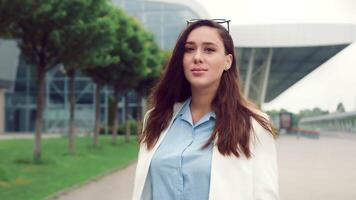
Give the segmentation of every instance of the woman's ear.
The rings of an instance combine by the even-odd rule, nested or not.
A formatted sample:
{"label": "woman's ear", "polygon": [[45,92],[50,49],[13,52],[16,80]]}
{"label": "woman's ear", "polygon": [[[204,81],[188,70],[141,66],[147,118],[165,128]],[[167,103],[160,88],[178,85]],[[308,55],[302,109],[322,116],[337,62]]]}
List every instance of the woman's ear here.
{"label": "woman's ear", "polygon": [[228,54],[227,56],[226,54],[225,65],[227,71],[230,67],[231,67],[233,58],[232,54]]}

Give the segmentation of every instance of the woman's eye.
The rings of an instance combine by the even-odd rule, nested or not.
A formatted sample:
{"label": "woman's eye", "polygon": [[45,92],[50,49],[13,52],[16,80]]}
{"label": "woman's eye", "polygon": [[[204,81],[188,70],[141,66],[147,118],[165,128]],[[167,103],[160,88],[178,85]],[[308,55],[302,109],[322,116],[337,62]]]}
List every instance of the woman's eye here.
{"label": "woman's eye", "polygon": [[206,48],[205,51],[209,53],[215,52],[215,49],[211,48]]}
{"label": "woman's eye", "polygon": [[190,47],[185,47],[185,52],[190,52],[194,51],[194,48]]}

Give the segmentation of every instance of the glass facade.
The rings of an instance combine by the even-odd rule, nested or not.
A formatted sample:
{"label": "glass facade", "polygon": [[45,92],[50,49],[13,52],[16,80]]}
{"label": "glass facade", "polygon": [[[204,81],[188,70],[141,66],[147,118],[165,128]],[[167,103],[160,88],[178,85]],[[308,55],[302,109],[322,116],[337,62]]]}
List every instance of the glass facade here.
{"label": "glass facade", "polygon": [[173,49],[175,42],[179,35],[181,30],[186,26],[186,20],[195,18],[199,18],[198,14],[189,8],[185,6],[171,3],[158,2],[154,1],[132,0],[113,0],[114,4],[122,8],[131,15],[139,19],[148,30],[154,33],[156,41],[159,43],[162,48],[167,49]]}
{"label": "glass facade", "polygon": [[[198,15],[189,8],[184,6],[170,3],[144,1],[142,0],[113,0],[114,4],[124,9],[130,15],[134,16],[141,21],[146,28],[154,33],[156,40],[162,48],[168,50],[172,49],[177,38],[180,32],[186,25],[186,19],[198,18]],[[28,66],[20,55],[19,62],[14,89],[6,93],[5,100],[5,132],[33,132],[35,124],[37,86],[35,79],[34,67]],[[68,125],[69,113],[68,91],[67,88],[69,82],[60,65],[46,73],[46,95],[44,117],[44,132],[51,132],[66,133]],[[77,73],[76,80],[76,88],[75,93],[77,101],[76,102],[75,125],[77,132],[92,131],[94,124],[94,107],[95,95],[94,97],[95,86],[89,78],[80,73]],[[113,93],[109,88],[104,87],[101,93],[100,105],[101,111],[101,119],[104,124],[108,123],[110,97]],[[131,91],[128,95],[129,109],[129,118],[136,118],[136,100],[135,92]],[[119,120],[123,122],[124,114],[124,98],[120,98],[119,109]]]}

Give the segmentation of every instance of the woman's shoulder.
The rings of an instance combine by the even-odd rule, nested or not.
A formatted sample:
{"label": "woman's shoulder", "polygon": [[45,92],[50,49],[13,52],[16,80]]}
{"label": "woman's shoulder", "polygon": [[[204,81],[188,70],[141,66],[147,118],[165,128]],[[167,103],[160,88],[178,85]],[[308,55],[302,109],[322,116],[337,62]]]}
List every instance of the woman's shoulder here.
{"label": "woman's shoulder", "polygon": [[[147,121],[151,113],[153,112],[154,108],[151,108],[147,110],[144,116],[143,123],[143,130],[146,127],[147,123]],[[174,104],[173,107],[173,116],[182,108],[183,104],[182,102],[178,102]]]}
{"label": "woman's shoulder", "polygon": [[[262,126],[258,120],[253,117],[251,117],[251,128],[252,126],[251,132],[254,143],[258,142],[259,143],[274,143],[274,133],[271,132],[272,128],[271,126],[269,130]],[[269,115],[264,112],[260,110],[255,109],[254,112],[257,115],[263,119],[267,122],[270,122]]]}
{"label": "woman's shoulder", "polygon": [[[173,107],[173,111],[174,113],[176,112],[183,106],[184,102],[178,102],[174,103]],[[153,108],[151,108],[147,110],[145,114],[145,117],[148,117],[150,113],[155,109]]]}

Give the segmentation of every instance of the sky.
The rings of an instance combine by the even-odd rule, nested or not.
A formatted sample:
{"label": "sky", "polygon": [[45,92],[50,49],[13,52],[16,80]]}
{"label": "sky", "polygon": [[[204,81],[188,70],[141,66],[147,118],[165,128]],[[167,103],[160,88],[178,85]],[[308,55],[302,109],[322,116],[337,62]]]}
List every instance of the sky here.
{"label": "sky", "polygon": [[[270,0],[266,1],[258,0],[194,0],[202,5],[210,15],[211,18],[224,18],[231,19],[232,25],[255,24],[297,23],[339,23],[356,24],[356,1],[352,0],[297,0]],[[293,112],[298,112],[303,109],[310,109],[317,107],[330,112],[335,111],[338,103],[341,102],[344,104],[346,111],[356,111],[356,43],[353,43],[288,89],[272,101],[263,105],[263,109],[267,110],[284,108]]]}

